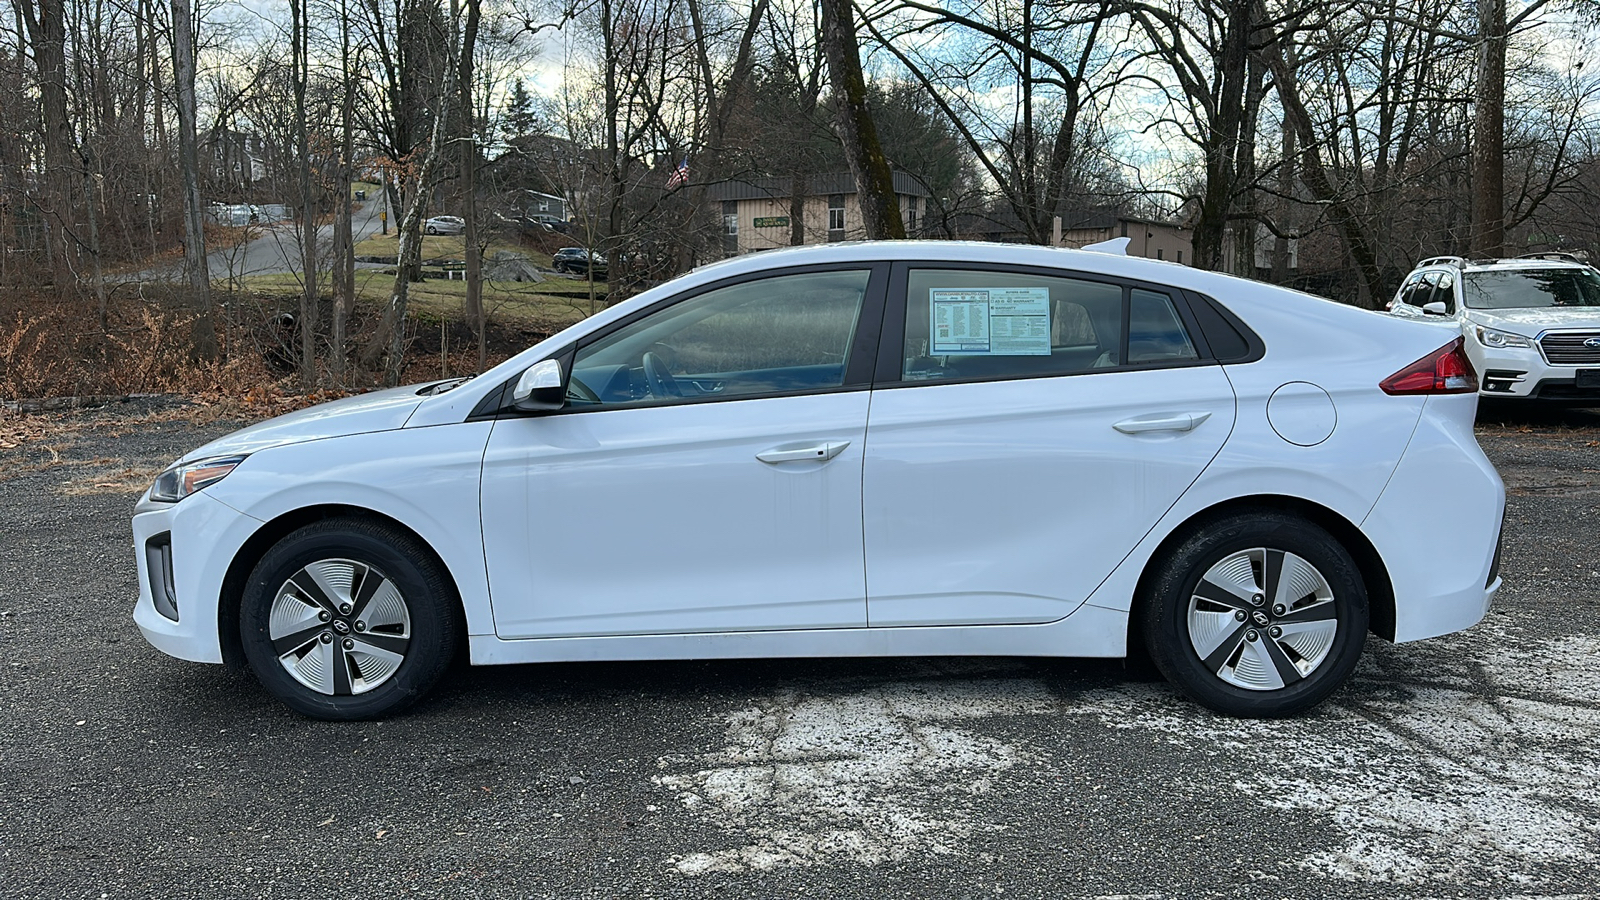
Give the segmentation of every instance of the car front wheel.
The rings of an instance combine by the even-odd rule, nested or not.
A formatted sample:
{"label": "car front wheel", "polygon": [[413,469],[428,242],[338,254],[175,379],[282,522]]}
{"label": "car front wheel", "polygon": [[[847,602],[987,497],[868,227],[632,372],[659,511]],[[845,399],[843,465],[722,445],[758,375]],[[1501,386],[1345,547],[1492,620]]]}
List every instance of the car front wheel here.
{"label": "car front wheel", "polygon": [[458,651],[462,629],[450,583],[430,552],[410,535],[372,520],[342,518],[319,521],[291,533],[268,551],[254,569],[243,596],[240,620],[243,649],[253,671],[269,691],[297,712],[314,718],[334,720],[370,719],[395,713],[418,699],[438,681]]}
{"label": "car front wheel", "polygon": [[1158,669],[1185,695],[1209,708],[1230,715],[1268,717],[1296,714],[1320,703],[1350,676],[1359,658],[1369,623],[1367,593],[1360,571],[1344,547],[1323,529],[1301,518],[1279,512],[1261,511],[1233,515],[1200,529],[1181,541],[1156,572],[1143,603],[1143,630],[1149,652]]}

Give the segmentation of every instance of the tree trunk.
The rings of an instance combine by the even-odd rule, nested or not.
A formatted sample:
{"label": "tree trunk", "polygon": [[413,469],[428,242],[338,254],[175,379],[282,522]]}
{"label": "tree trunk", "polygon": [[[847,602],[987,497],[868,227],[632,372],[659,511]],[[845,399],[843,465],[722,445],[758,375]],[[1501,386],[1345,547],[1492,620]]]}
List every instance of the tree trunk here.
{"label": "tree trunk", "polygon": [[461,185],[463,196],[462,214],[464,222],[463,241],[464,245],[466,290],[464,303],[465,311],[474,328],[477,348],[477,372],[487,369],[486,328],[486,311],[482,295],[482,249],[480,245],[476,181],[477,163],[475,108],[473,100],[474,56],[481,9],[481,0],[466,0],[466,20],[459,67],[460,114],[464,129],[459,144],[461,151]]}
{"label": "tree trunk", "polygon": [[71,228],[76,219],[73,202],[74,184],[72,154],[73,142],[67,102],[65,45],[66,29],[63,0],[38,0],[37,11],[32,3],[24,2],[21,7],[28,29],[39,80],[39,101],[44,127],[43,142],[45,173],[45,193],[37,202],[46,224],[46,240],[52,274],[57,289],[65,289],[74,282]]}
{"label": "tree trunk", "polygon": [[801,165],[791,178],[790,203],[790,246],[802,246],[805,242],[805,209],[808,190],[807,182],[809,178]]}
{"label": "tree trunk", "polygon": [[837,113],[840,135],[856,186],[867,239],[905,239],[905,231],[893,185],[892,171],[882,150],[867,102],[867,90],[861,67],[851,0],[821,0],[823,37]]}
{"label": "tree trunk", "polygon": [[[333,279],[334,301],[332,310],[331,367],[334,384],[339,387],[345,386],[347,373],[346,332],[349,315],[353,311],[355,294],[351,197],[350,192],[354,176],[353,121],[356,83],[353,76],[350,40],[350,21],[347,4],[341,0],[340,11],[341,67],[342,82],[340,162],[338,168],[339,192],[336,201],[336,219],[334,228]],[[376,197],[366,202],[379,202]]]}
{"label": "tree trunk", "polygon": [[1473,173],[1470,254],[1478,258],[1494,258],[1504,254],[1504,101],[1507,36],[1506,0],[1477,0],[1480,34],[1477,81],[1474,102],[1474,136],[1472,153]]}
{"label": "tree trunk", "polygon": [[195,315],[193,326],[194,353],[200,360],[216,359],[218,349],[206,254],[202,204],[200,192],[196,121],[194,38],[190,16],[189,0],[172,0],[174,66],[179,124],[179,157],[184,209],[184,233],[185,269],[190,289],[190,303]]}
{"label": "tree trunk", "polygon": [[309,44],[306,0],[291,0],[291,34],[293,65],[292,77],[295,109],[295,133],[300,201],[300,239],[303,276],[299,307],[300,371],[302,388],[312,390],[317,383],[316,337],[318,310],[317,214],[310,152],[306,103],[309,77]]}
{"label": "tree trunk", "polygon": [[[433,120],[431,134],[421,162],[417,167],[403,216],[397,224],[399,250],[395,280],[375,336],[364,354],[364,360],[369,366],[380,356],[386,356],[385,385],[399,386],[403,370],[405,339],[405,320],[409,296],[410,273],[420,270],[422,228],[438,166],[443,155],[445,140],[452,114],[451,105],[459,87],[455,84],[456,60],[446,66],[447,76]],[[458,46],[453,18],[450,39],[452,51]]]}
{"label": "tree trunk", "polygon": [[[1282,162],[1278,180],[1279,206],[1284,212],[1277,217],[1278,232],[1288,231],[1297,218],[1289,212],[1293,207],[1297,177],[1295,163],[1296,153],[1296,132],[1294,128],[1282,128]],[[1276,284],[1286,284],[1289,279],[1289,239],[1280,233],[1275,235],[1272,260],[1271,281]]]}
{"label": "tree trunk", "polygon": [[1224,267],[1223,246],[1237,181],[1236,152],[1244,115],[1243,104],[1248,73],[1249,39],[1253,29],[1251,19],[1256,0],[1230,0],[1217,65],[1221,71],[1222,85],[1212,117],[1210,133],[1204,139],[1206,177],[1194,229],[1193,246],[1196,266],[1216,271]]}

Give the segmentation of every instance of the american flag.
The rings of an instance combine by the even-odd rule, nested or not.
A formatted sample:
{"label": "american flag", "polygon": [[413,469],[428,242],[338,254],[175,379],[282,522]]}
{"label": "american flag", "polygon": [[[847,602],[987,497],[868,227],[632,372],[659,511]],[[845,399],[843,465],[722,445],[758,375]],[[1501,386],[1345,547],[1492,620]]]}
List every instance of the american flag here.
{"label": "american flag", "polygon": [[666,182],[666,189],[671,190],[686,184],[689,175],[689,163],[685,157],[674,170]]}

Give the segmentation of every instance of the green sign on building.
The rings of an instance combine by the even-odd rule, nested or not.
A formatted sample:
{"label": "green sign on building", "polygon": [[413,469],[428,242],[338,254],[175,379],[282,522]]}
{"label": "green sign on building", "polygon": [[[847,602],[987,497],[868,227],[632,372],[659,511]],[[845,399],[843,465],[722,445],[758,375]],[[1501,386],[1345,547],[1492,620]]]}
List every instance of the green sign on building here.
{"label": "green sign on building", "polygon": [[755,228],[765,228],[786,227],[790,224],[790,220],[788,216],[776,216],[774,217],[754,217],[753,224]]}

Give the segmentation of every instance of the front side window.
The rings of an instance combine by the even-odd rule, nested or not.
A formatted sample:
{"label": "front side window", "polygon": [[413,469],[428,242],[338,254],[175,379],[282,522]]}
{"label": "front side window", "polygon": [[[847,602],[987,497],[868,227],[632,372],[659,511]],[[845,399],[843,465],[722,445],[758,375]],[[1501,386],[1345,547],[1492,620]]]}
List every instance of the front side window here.
{"label": "front side window", "polygon": [[574,360],[568,400],[573,408],[671,402],[707,398],[730,398],[842,387],[851,343],[871,273],[865,269],[769,277],[712,290],[661,309],[579,349]]}
{"label": "front side window", "polygon": [[1454,315],[1456,306],[1454,287],[1454,276],[1448,272],[1439,272],[1434,280],[1436,288],[1429,302],[1439,302],[1444,304],[1446,314]]}
{"label": "front side window", "polygon": [[922,268],[908,273],[902,379],[914,382],[959,380],[993,377],[1065,374],[1121,365],[1124,350],[1123,325],[1124,288],[1119,285],[1074,279],[1001,272]]}

